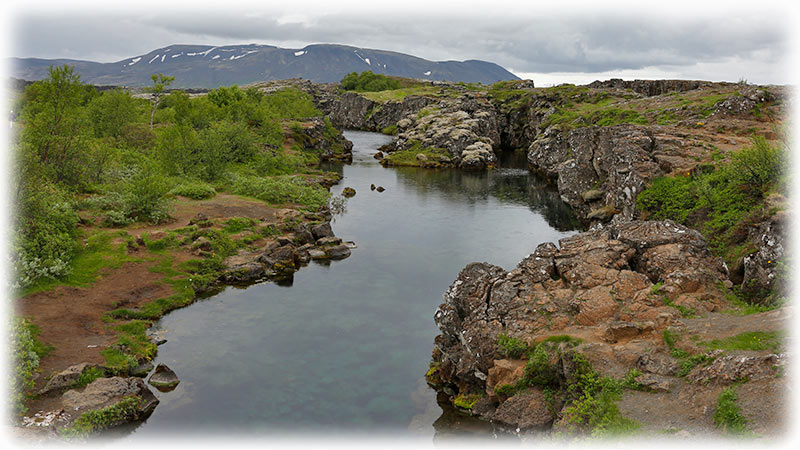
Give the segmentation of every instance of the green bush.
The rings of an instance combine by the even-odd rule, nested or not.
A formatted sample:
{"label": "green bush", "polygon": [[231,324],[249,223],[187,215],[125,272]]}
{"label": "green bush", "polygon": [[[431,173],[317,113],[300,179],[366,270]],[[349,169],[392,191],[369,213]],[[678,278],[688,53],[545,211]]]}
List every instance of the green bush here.
{"label": "green bush", "polygon": [[329,194],[325,188],[317,184],[308,182],[301,177],[289,176],[279,176],[262,178],[258,177],[239,176],[235,180],[232,190],[233,193],[253,197],[271,204],[279,205],[289,203],[294,203],[316,209],[326,204]]}
{"label": "green bush", "polygon": [[13,353],[13,365],[11,373],[11,391],[10,406],[14,413],[21,414],[26,411],[25,403],[26,392],[34,388],[34,377],[38,370],[40,358],[46,355],[52,347],[45,346],[36,339],[40,332],[38,328],[27,320],[19,317],[14,317],[12,321],[10,342]]}
{"label": "green bush", "polygon": [[216,190],[211,186],[203,182],[191,181],[187,181],[176,186],[168,192],[169,194],[182,196],[197,200],[205,199],[214,197],[216,194]]}
{"label": "green bush", "polygon": [[375,74],[370,71],[364,71],[359,74],[355,72],[348,74],[340,81],[343,89],[352,91],[371,92],[398,89],[403,86],[399,81],[381,74]]}
{"label": "green bush", "polygon": [[15,212],[14,265],[16,276],[16,286],[25,287],[42,278],[56,278],[69,272],[69,263],[74,253],[76,228],[79,219],[70,201],[60,190],[42,180],[40,186],[33,186],[34,180],[25,180],[22,185]]}
{"label": "green bush", "polygon": [[521,358],[528,350],[528,345],[521,340],[501,334],[498,338],[498,350],[502,356],[515,359]]}

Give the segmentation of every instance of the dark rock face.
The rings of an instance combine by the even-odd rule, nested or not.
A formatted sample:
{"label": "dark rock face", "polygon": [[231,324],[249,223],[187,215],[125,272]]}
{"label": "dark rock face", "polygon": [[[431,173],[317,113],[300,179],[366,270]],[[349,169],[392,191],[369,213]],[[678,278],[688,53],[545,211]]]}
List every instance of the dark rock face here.
{"label": "dark rock face", "polygon": [[321,224],[316,225],[311,228],[311,231],[315,239],[319,239],[325,237],[335,237],[331,227],[329,221]]}
{"label": "dark rock face", "polygon": [[[635,125],[619,125],[611,127],[585,127],[564,132],[552,127],[530,145],[528,157],[530,165],[557,180],[557,186],[563,200],[571,206],[580,217],[605,221],[618,213],[625,221],[636,218],[635,199],[651,180],[664,175],[667,161],[661,161],[659,156],[673,153],[669,142],[660,140],[649,128]],[[695,165],[687,160],[686,165]]]}
{"label": "dark rock face", "polygon": [[[789,222],[788,214],[784,211],[780,211],[754,226],[749,232],[748,241],[755,243],[759,250],[743,258],[743,279],[741,287],[746,292],[755,297],[765,297],[765,293],[775,292],[779,295],[783,295],[786,288],[783,273],[786,269],[781,267],[785,257],[786,247],[785,238],[787,226]],[[768,207],[772,206],[775,202],[771,197],[767,203]],[[765,298],[764,302],[771,302],[772,298]]]}
{"label": "dark rock face", "polygon": [[652,96],[661,95],[673,92],[683,92],[692,90],[711,85],[712,82],[692,80],[633,80],[612,79],[603,81],[596,81],[586,85],[591,88],[614,88],[629,89],[640,94],[647,96]]}
{"label": "dark rock face", "polygon": [[322,151],[320,158],[322,160],[336,160],[349,162],[352,161],[352,143],[339,133],[332,134],[326,132],[326,124],[324,118],[316,117],[305,121],[307,125],[297,129],[298,134],[294,136],[295,140],[300,142],[304,149],[313,149]]}
{"label": "dark rock face", "polygon": [[[715,285],[726,277],[721,261],[710,254],[701,235],[697,232],[672,222],[634,221],[593,229],[560,241],[560,250],[550,243],[541,245],[511,272],[486,263],[473,263],[464,268],[444,296],[444,302],[435,313],[434,319],[441,332],[435,339],[434,360],[440,363],[440,376],[443,381],[457,385],[461,392],[484,391],[487,377],[499,357],[496,347],[499,333],[529,341],[535,336],[557,334],[566,328],[577,329],[587,327],[609,333],[615,342],[659,333],[681,316],[677,310],[665,305],[660,296],[676,299],[683,296],[694,300],[706,310],[717,310],[722,304],[722,297]],[[653,295],[652,288],[654,282],[664,283],[658,295]]]}

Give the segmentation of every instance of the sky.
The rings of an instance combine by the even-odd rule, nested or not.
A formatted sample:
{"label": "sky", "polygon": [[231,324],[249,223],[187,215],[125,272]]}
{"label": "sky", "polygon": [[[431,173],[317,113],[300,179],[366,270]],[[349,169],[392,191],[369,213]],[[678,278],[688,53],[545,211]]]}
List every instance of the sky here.
{"label": "sky", "polygon": [[19,57],[84,59],[101,62],[115,62],[173,44],[197,44],[220,45],[255,43],[298,49],[312,43],[334,43],[406,53],[432,60],[456,60],[477,59],[496,62],[522,78],[530,78],[541,86],[566,82],[582,83],[611,78],[668,78],[740,81],[762,84],[786,84],[794,82],[795,8],[788,6],[791,2],[759,1],[693,2],[681,1],[661,2],[660,6],[631,6],[612,0],[594,2],[446,1],[404,0],[383,4],[379,2],[329,1],[207,2],[153,2],[145,0],[132,5],[87,1],[57,2],[32,0],[8,3],[6,54]]}

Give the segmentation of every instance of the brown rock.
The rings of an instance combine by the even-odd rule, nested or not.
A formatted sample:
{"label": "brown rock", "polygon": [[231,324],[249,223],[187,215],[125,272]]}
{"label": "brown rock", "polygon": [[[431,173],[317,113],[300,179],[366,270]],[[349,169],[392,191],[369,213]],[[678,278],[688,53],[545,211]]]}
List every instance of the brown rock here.
{"label": "brown rock", "polygon": [[536,388],[531,388],[508,399],[500,405],[491,417],[495,421],[501,424],[515,429],[524,430],[543,430],[548,428],[552,423],[554,418],[553,414],[548,406],[542,391]]}
{"label": "brown rock", "polygon": [[526,361],[522,360],[510,360],[504,359],[494,361],[494,365],[488,370],[488,376],[486,382],[486,391],[487,395],[491,396],[495,395],[494,388],[500,386],[508,384],[514,385],[523,377]]}

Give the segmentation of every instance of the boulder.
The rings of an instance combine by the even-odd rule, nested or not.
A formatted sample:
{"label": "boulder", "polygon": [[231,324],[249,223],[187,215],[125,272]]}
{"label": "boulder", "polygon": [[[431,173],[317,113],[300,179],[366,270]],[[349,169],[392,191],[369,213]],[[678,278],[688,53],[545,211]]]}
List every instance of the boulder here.
{"label": "boulder", "polygon": [[349,247],[345,245],[336,245],[325,249],[328,258],[336,260],[337,259],[343,259],[349,257],[351,253],[351,251]]}
{"label": "boulder", "polygon": [[348,198],[352,197],[356,195],[356,190],[353,188],[349,187],[345,187],[342,192],[342,194],[343,196]]}
{"label": "boulder", "polygon": [[500,424],[519,431],[526,430],[544,430],[550,427],[554,419],[554,415],[549,407],[541,390],[536,388],[531,388],[512,397],[502,403],[491,416],[492,420]]}
{"label": "boulder", "polygon": [[113,377],[109,378],[99,378],[90,383],[81,391],[71,390],[64,393],[62,397],[62,404],[66,412],[74,419],[86,412],[105,408],[113,405],[124,399],[133,397],[138,400],[135,409],[124,414],[114,416],[110,423],[105,423],[106,427],[116,426],[142,419],[148,416],[159,402],[153,394],[146,386],[141,378],[135,377],[126,378],[120,377]]}
{"label": "boulder", "polygon": [[333,231],[329,222],[323,222],[325,223],[318,224],[311,227],[311,231],[313,235],[314,239],[319,239],[325,237],[334,237]]}
{"label": "boulder", "polygon": [[164,364],[158,364],[152,376],[148,379],[148,383],[154,386],[161,391],[172,391],[180,382],[176,374],[169,367]]}
{"label": "boulder", "polygon": [[55,392],[59,392],[68,389],[77,382],[82,374],[88,370],[100,367],[94,364],[85,363],[81,363],[69,367],[51,377],[43,388],[39,391],[39,395],[47,395]]}

